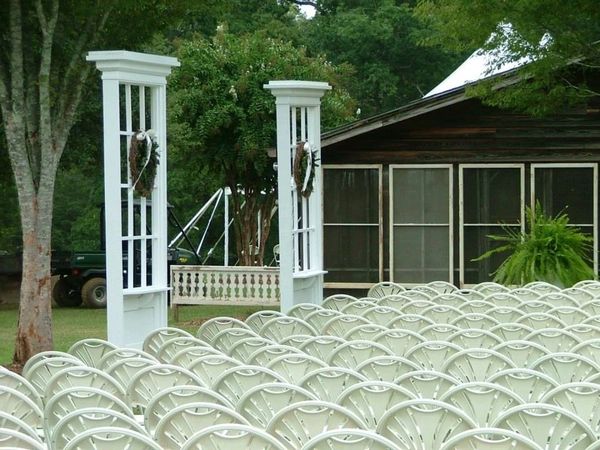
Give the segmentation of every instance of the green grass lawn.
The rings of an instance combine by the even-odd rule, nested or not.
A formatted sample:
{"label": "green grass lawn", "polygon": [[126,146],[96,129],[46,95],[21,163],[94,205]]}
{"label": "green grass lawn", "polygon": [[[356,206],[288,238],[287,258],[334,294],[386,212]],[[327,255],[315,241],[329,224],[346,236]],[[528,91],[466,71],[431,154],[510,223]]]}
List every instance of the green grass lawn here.
{"label": "green grass lawn", "polygon": [[[99,338],[106,339],[106,310],[98,310],[83,308],[53,308],[54,350],[67,351],[74,342],[86,338]],[[169,326],[181,328],[195,334],[201,322],[211,317],[224,316],[230,316],[238,318],[243,318],[259,310],[267,308],[259,306],[180,306],[179,321],[175,322],[173,318],[173,311],[169,310]],[[9,365],[12,360],[16,332],[18,311],[16,306],[12,307],[0,307],[0,365]]]}

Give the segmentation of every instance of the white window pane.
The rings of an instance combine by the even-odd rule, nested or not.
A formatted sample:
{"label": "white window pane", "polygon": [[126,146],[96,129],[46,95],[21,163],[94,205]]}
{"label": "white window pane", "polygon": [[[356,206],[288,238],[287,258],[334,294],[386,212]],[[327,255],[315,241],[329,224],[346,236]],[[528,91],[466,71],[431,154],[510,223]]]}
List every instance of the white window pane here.
{"label": "white window pane", "polygon": [[407,169],[393,169],[393,196],[394,200],[393,211],[394,223],[448,223],[449,209],[449,170],[445,168],[437,168],[425,169],[421,168]]}
{"label": "white window pane", "polygon": [[325,276],[325,282],[379,282],[379,228],[375,226],[324,226],[324,261],[325,267],[328,272]]}
{"label": "white window pane", "polygon": [[[464,227],[464,281],[468,284],[474,284],[492,280],[494,272],[507,257],[509,253],[496,254],[489,258],[479,261],[472,261],[491,249],[502,244],[492,240],[487,236],[492,235],[504,235],[505,233],[500,226],[494,227],[488,227],[478,226],[476,227]],[[519,227],[513,227],[514,230],[519,230]]]}
{"label": "white window pane", "polygon": [[521,199],[521,172],[519,168],[464,168],[463,176],[464,222],[469,224],[486,223],[517,223],[521,217],[520,205]]}
{"label": "white window pane", "polygon": [[323,178],[324,186],[324,223],[372,223],[377,224],[379,220],[379,169],[325,169]]}
{"label": "white window pane", "polygon": [[449,228],[445,226],[402,226],[394,228],[394,282],[420,283],[438,280],[448,280],[449,272]]}

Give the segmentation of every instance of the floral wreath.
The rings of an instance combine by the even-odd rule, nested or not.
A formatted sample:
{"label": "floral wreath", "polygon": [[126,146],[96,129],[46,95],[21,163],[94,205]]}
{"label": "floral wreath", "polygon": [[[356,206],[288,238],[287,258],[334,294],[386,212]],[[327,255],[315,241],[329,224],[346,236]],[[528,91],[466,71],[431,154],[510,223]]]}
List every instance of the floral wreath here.
{"label": "floral wreath", "polygon": [[296,146],[296,151],[294,156],[293,173],[293,177],[298,193],[307,198],[310,196],[313,190],[313,183],[316,172],[315,170],[318,166],[317,150],[311,152],[310,144],[307,142],[299,142]]}
{"label": "floral wreath", "polygon": [[132,182],[132,187],[137,194],[143,197],[149,197],[153,188],[159,162],[158,145],[156,133],[151,129],[145,131],[139,130],[133,134],[130,145],[129,154],[129,158],[130,174]]}

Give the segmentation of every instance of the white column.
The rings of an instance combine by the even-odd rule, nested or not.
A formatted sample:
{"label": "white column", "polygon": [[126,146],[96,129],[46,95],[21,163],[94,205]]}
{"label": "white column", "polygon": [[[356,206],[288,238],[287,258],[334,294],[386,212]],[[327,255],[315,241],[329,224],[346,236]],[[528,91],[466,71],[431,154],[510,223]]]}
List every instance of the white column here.
{"label": "white column", "polygon": [[[103,89],[105,219],[107,302],[107,333],[109,341],[121,346],[141,347],[144,337],[153,329],[167,325],[167,302],[168,284],[167,261],[167,197],[166,170],[167,158],[166,135],[166,78],[179,63],[175,58],[124,51],[99,51],[89,53],[86,60],[94,62],[102,73]],[[135,196],[133,190],[128,161],[129,145],[133,135],[139,129],[146,130],[152,128],[157,133],[159,161],[153,189],[148,198]],[[146,216],[146,205],[151,206],[151,215]],[[127,229],[123,229],[122,223],[127,223]],[[129,262],[123,265],[124,257]],[[129,270],[125,279],[124,270]],[[134,211],[139,215],[134,218]]]}
{"label": "white column", "polygon": [[325,82],[285,80],[287,81],[272,81],[263,87],[270,90],[276,98],[278,189],[281,311],[285,312],[298,303],[320,303],[323,298],[323,231],[321,195],[322,189],[322,169],[316,168],[312,194],[307,199],[299,195],[294,182],[292,170],[295,150],[298,143],[307,141],[320,165],[320,99],[331,87]]}

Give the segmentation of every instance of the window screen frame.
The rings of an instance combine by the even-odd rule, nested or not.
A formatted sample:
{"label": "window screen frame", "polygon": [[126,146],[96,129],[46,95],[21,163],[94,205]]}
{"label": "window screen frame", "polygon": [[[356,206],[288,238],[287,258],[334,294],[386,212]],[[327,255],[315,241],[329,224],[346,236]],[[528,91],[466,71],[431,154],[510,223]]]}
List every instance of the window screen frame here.
{"label": "window screen frame", "polygon": [[[389,164],[389,231],[389,269],[390,281],[395,282],[394,259],[395,255],[394,236],[394,230],[396,226],[412,226],[416,227],[435,226],[448,226],[448,279],[444,281],[454,283],[454,168],[452,164]],[[448,172],[448,224],[403,223],[396,225],[394,219],[394,171],[397,170],[424,169],[446,169]],[[424,284],[417,282],[413,283],[397,282],[407,288]]]}
{"label": "window screen frame", "polygon": [[[474,286],[474,284],[469,284],[465,283],[465,251],[464,247],[465,243],[465,221],[464,198],[464,169],[519,169],[520,173],[520,199],[519,203],[520,213],[520,224],[506,224],[510,226],[520,226],[522,233],[525,229],[525,201],[526,196],[525,187],[525,163],[491,163],[487,164],[483,163],[479,164],[474,163],[470,164],[459,164],[458,170],[459,180],[459,240],[459,285],[461,288]],[[498,226],[501,224],[495,223],[470,223],[466,226],[478,227],[476,226]]]}
{"label": "window screen frame", "polygon": [[593,270],[596,275],[598,272],[598,189],[598,164],[589,162],[581,162],[579,163],[532,163],[530,167],[530,204],[533,209],[535,206],[535,181],[536,183],[535,173],[536,169],[544,169],[551,168],[555,169],[568,168],[590,168],[593,172],[593,224],[572,224],[579,227],[584,226],[592,226],[593,230]]}
{"label": "window screen frame", "polygon": [[[328,223],[323,220],[323,235],[325,235],[325,227],[328,226],[363,226],[370,227],[377,226],[378,230],[378,282],[383,281],[384,271],[384,264],[383,251],[384,247],[383,238],[384,234],[383,217],[383,164],[323,164],[323,173],[326,178],[326,170],[377,170],[378,184],[378,198],[377,202],[378,216],[378,224]],[[324,282],[324,289],[368,289],[375,283],[367,282],[349,282]],[[323,189],[322,198],[323,217],[325,217],[325,189]],[[323,245],[327,245],[324,241]]]}

